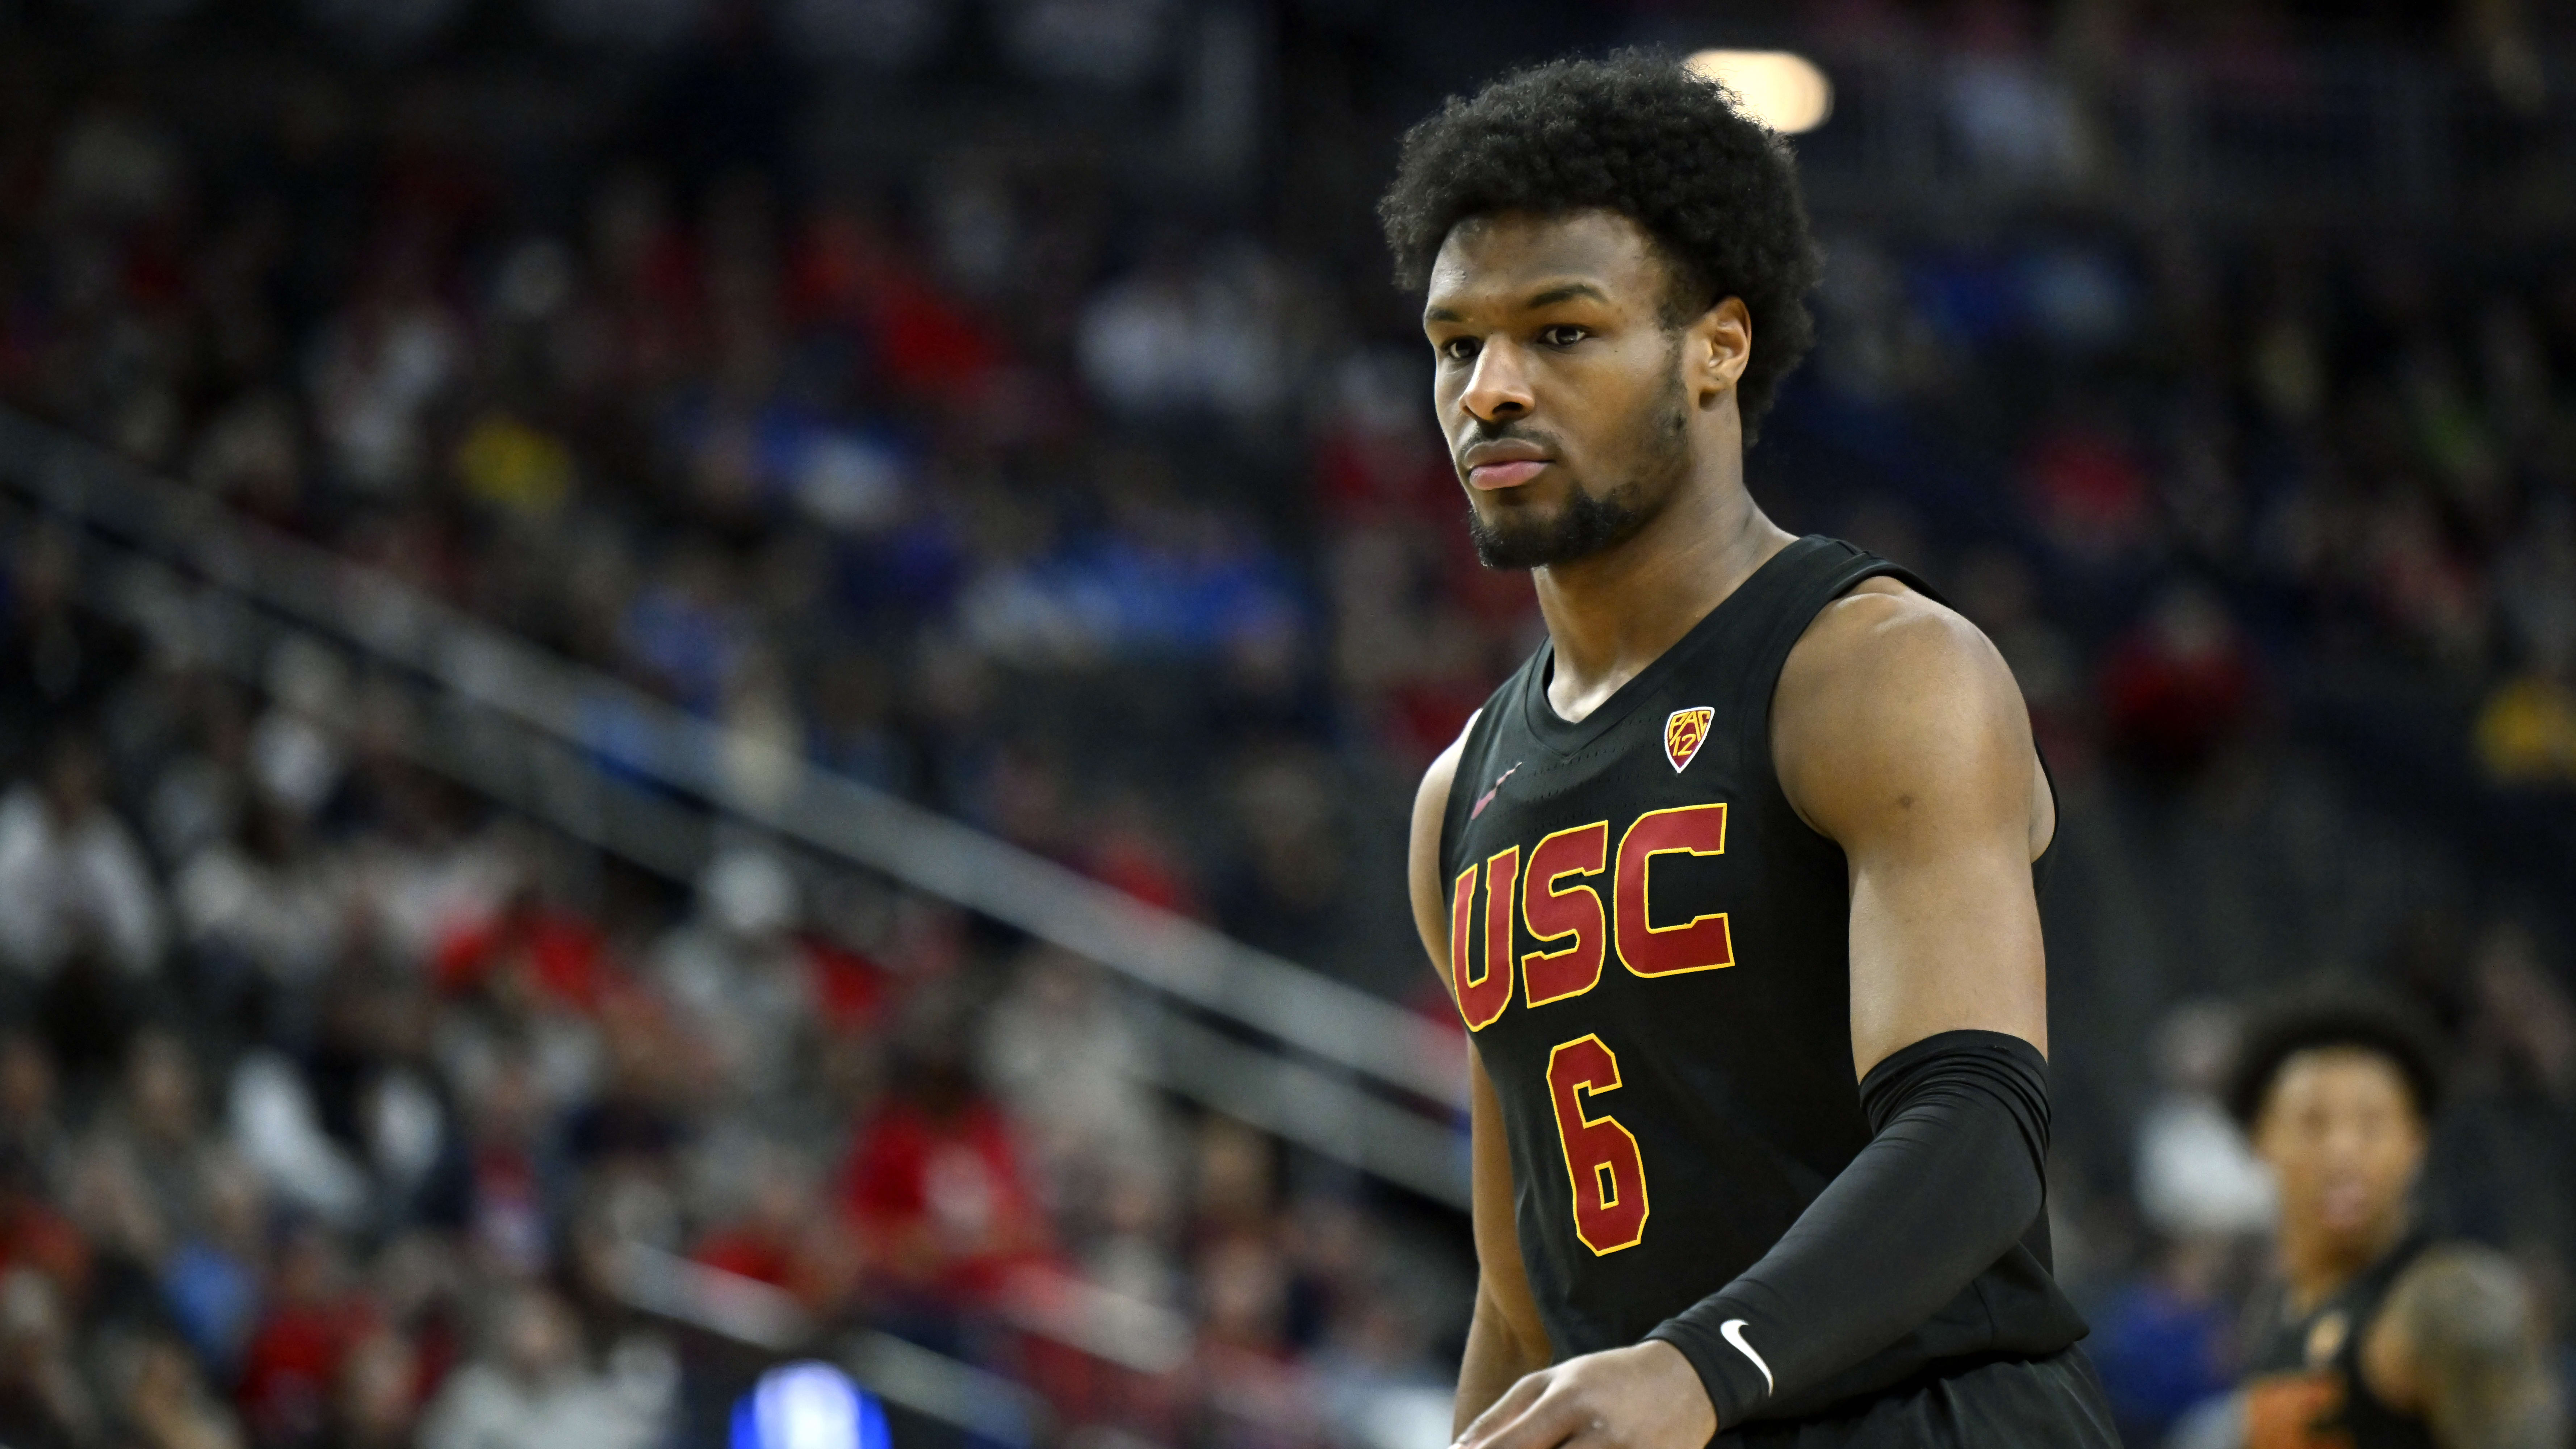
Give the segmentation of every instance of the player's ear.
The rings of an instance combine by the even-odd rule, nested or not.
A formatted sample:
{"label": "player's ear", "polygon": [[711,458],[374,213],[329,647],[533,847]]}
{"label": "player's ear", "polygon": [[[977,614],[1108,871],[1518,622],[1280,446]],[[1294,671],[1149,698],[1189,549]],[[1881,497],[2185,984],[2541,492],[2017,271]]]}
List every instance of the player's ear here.
{"label": "player's ear", "polygon": [[1748,308],[1739,297],[1727,296],[1699,316],[1686,330],[1684,341],[1686,380],[1699,406],[1707,407],[1736,386],[1749,362],[1752,340],[1752,325]]}

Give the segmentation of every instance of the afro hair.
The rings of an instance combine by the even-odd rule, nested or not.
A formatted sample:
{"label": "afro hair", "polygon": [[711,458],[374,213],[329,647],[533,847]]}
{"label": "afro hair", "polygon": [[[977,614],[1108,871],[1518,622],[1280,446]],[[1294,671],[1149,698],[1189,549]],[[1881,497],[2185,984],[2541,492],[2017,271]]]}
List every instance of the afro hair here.
{"label": "afro hair", "polygon": [[2419,1115],[2429,1121],[2440,1103],[2442,1074],[2440,1050],[2428,1034],[2396,1004],[2376,996],[2355,993],[2305,996],[2276,1003],[2249,1021],[2226,1088],[2226,1105],[2233,1116],[2250,1130],[2256,1122],[2284,1065],[2293,1057],[2311,1050],[2350,1048],[2379,1056],[2397,1070]]}
{"label": "afro hair", "polygon": [[1751,443],[1780,383],[1813,346],[1815,325],[1804,301],[1821,277],[1821,257],[1811,235],[1792,160],[1780,138],[1743,113],[1731,92],[1664,55],[1626,50],[1603,60],[1560,60],[1505,76],[1471,98],[1455,98],[1406,134],[1395,179],[1379,206],[1400,286],[1418,292],[1427,286],[1433,261],[1454,226],[1469,218],[1513,212],[1551,216],[1601,208],[1630,217],[1656,242],[1673,275],[1665,315],[1678,323],[1730,296],[1741,298],[1752,318],[1755,344],[1737,389],[1746,438]]}

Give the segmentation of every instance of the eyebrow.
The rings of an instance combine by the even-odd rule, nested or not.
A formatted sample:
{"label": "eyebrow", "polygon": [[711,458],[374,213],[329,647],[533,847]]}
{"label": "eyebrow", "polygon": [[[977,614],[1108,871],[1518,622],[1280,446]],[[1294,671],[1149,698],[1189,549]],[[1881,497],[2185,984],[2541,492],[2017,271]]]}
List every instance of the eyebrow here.
{"label": "eyebrow", "polygon": [[1570,282],[1551,287],[1530,297],[1522,304],[1525,311],[1580,298],[1586,298],[1607,303],[1610,299],[1601,288],[1586,282]]}
{"label": "eyebrow", "polygon": [[[1611,300],[1602,288],[1589,282],[1575,281],[1553,285],[1522,299],[1518,310],[1534,310],[1576,299],[1589,299],[1607,304]],[[1448,308],[1432,307],[1426,309],[1422,317],[1426,323],[1451,323],[1463,320],[1462,315]]]}

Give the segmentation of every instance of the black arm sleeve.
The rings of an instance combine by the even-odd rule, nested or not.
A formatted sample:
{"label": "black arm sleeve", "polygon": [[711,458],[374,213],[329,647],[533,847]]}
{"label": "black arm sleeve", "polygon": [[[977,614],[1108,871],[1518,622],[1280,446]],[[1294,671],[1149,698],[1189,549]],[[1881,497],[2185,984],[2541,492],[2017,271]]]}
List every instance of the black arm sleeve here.
{"label": "black arm sleeve", "polygon": [[1806,1209],[1768,1253],[1733,1282],[1646,1335],[1677,1347],[1696,1367],[1723,1428],[1741,1423],[1766,1402],[1803,1392],[1897,1340],[1932,1316],[2017,1243],[2042,1210],[2049,1117],[2046,1062],[2034,1046],[2016,1037],[1984,1031],[1951,1031],[1916,1042],[1879,1063],[1860,1084],[1873,1139]]}

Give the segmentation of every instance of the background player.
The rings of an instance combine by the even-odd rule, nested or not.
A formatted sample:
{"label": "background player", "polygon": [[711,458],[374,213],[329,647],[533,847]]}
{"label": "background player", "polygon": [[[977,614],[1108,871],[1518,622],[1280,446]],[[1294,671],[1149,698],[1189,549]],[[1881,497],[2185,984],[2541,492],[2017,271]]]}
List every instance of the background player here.
{"label": "background player", "polygon": [[2047,994],[2032,867],[2055,835],[2055,807],[2012,676],[1984,637],[1881,559],[1774,527],[1746,492],[1741,455],[1779,380],[1806,349],[1817,260],[1785,151],[1718,89],[1661,60],[1632,54],[1606,63],[1563,62],[1505,79],[1415,128],[1382,211],[1405,280],[1424,289],[1437,404],[1487,565],[1531,569],[1550,639],[1426,775],[1413,822],[1412,889],[1420,932],[1474,1032],[1474,1220],[1482,1277],[1455,1410],[1466,1443],[1489,1449],[1601,1443],[1697,1448],[1723,1427],[1731,1444],[2111,1444],[2099,1389],[2072,1344],[2084,1330],[2048,1275],[2044,1213]]}
{"label": "background player", "polygon": [[2230,1100],[2279,1182],[2278,1287],[2256,1306],[2251,1374],[2228,1426],[2247,1449],[2558,1449],[2567,1442],[2562,1406],[2543,1359],[2532,1300],[2510,1262],[2490,1249],[2436,1241],[2418,1226],[2411,1199],[2425,1156],[2436,1078],[2431,1050],[2401,1016],[2359,1000],[2303,1002],[2281,1008],[2251,1029]]}

